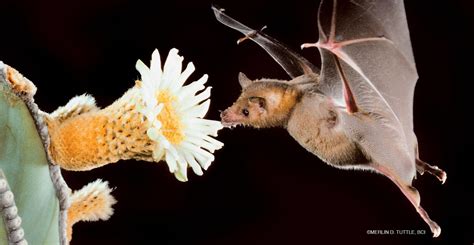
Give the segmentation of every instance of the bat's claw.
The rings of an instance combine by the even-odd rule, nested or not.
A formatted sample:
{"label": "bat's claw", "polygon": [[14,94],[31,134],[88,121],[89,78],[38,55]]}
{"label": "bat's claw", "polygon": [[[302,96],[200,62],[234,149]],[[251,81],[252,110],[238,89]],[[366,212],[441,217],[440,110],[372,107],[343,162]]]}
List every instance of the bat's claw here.
{"label": "bat's claw", "polygon": [[221,12],[221,13],[225,11],[225,9],[224,8],[220,8],[220,7],[214,4],[212,4],[211,7],[214,11]]}
{"label": "bat's claw", "polygon": [[319,42],[315,42],[317,43],[305,43],[301,45],[301,49],[315,47],[319,47]]}
{"label": "bat's claw", "polygon": [[[253,30],[255,31],[252,31],[247,34],[243,37],[237,40],[237,44],[239,44],[246,40],[253,38],[257,35],[257,31]],[[262,31],[268,27],[266,26],[264,26],[259,30]]]}
{"label": "bat's claw", "polygon": [[437,176],[439,180],[440,180],[442,184],[444,184],[447,178],[447,173],[444,171],[440,169],[441,173],[441,175],[439,176]]}
{"label": "bat's claw", "polygon": [[239,44],[246,40],[250,39],[252,37],[250,36],[255,36],[256,32],[254,31],[245,36],[237,40],[237,44]]}

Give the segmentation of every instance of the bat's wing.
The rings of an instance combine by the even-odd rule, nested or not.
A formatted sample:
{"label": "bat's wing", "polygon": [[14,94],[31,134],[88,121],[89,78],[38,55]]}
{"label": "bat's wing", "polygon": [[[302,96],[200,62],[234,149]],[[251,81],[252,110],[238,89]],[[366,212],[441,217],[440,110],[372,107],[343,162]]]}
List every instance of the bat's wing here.
{"label": "bat's wing", "polygon": [[319,41],[314,44],[304,44],[303,47],[316,46],[321,51],[322,65],[319,89],[336,103],[345,108],[348,113],[342,113],[342,122],[347,133],[363,150],[371,160],[373,168],[391,179],[410,201],[424,220],[430,227],[435,237],[439,235],[441,230],[420,205],[420,197],[417,190],[411,185],[416,173],[416,137],[413,131],[412,107],[415,84],[418,78],[410,41],[403,0],[334,0],[321,2],[318,14]]}
{"label": "bat's wing", "polygon": [[335,0],[321,2],[318,14],[319,41],[314,44],[304,44],[303,47],[314,46],[319,48],[322,58],[321,84],[320,91],[333,98],[336,103],[345,107],[350,114],[358,111],[383,116],[387,123],[397,131],[400,125],[403,129],[401,133],[411,141],[413,130],[412,109],[414,89],[418,77],[415,65],[404,8],[403,0]]}
{"label": "bat's wing", "polygon": [[280,64],[290,77],[294,78],[304,74],[314,73],[319,74],[319,69],[314,66],[310,62],[275,39],[267,35],[260,31],[252,29],[246,26],[225,14],[222,9],[219,9],[214,6],[212,8],[217,19],[221,23],[240,32],[246,36],[244,37],[251,39],[259,45],[269,54],[273,57],[278,64]]}

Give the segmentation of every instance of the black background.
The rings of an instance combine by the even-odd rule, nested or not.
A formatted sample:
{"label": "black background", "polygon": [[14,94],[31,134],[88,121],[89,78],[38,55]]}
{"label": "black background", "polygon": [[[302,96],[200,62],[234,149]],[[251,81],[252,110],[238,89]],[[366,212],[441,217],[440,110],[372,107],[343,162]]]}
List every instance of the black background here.
{"label": "black background", "polygon": [[[225,148],[216,152],[216,160],[202,178],[190,173],[190,182],[180,183],[169,172],[165,163],[147,163],[135,161],[123,161],[88,172],[64,172],[65,179],[74,190],[97,178],[107,180],[116,189],[113,193],[118,201],[113,217],[105,222],[79,223],[74,226],[73,244],[474,244],[473,213],[473,186],[471,178],[474,162],[467,154],[472,147],[470,121],[472,106],[471,73],[473,40],[469,35],[474,34],[473,3],[449,1],[406,1],[406,8],[414,51],[420,78],[416,90],[414,108],[415,131],[419,138],[421,158],[448,171],[448,181],[441,186],[435,178],[425,175],[414,182],[421,194],[422,205],[443,229],[440,239],[432,239],[428,228],[396,186],[383,176],[366,172],[344,171],[329,167],[301,147],[282,129],[227,129],[220,132],[219,139],[225,143]],[[0,5],[0,60],[16,68],[38,85],[36,100],[41,109],[49,112],[64,104],[73,96],[86,93],[94,95],[99,106],[106,107],[133,85],[139,74],[134,67],[136,60],[141,59],[148,64],[153,49],[158,48],[164,57],[172,46],[178,48],[187,62],[193,61],[197,68],[192,78],[196,79],[205,73],[210,74],[209,85],[213,86],[212,103],[208,118],[218,119],[218,111],[230,105],[240,92],[236,74],[243,70],[250,78],[271,77],[286,79],[286,75],[270,57],[251,41],[238,46],[234,43],[241,35],[217,23],[210,8],[212,2],[226,9],[228,14],[255,28],[268,25],[266,32],[297,50],[301,43],[317,40],[316,15],[318,2],[297,0],[280,2],[268,0],[214,1],[144,1],[118,0],[96,1],[91,0],[73,1],[52,0],[31,2],[1,0]],[[427,235],[368,235],[366,230],[425,230]],[[314,48],[302,51],[304,56],[317,63],[319,56]]]}

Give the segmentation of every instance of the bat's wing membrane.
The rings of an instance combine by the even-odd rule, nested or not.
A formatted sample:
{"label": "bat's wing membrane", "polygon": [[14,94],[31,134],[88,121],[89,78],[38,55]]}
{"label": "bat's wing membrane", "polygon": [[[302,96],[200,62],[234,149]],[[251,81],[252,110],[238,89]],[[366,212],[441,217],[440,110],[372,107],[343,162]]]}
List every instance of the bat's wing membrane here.
{"label": "bat's wing membrane", "polygon": [[347,108],[348,112],[359,111],[375,115],[375,118],[383,119],[383,123],[403,136],[409,142],[414,144],[412,110],[414,89],[418,77],[413,56],[404,7],[403,0],[383,0],[378,1],[370,0],[335,0],[322,2],[319,9],[318,16],[319,42],[315,44],[306,46],[317,46],[321,52],[322,64],[320,90],[327,95],[333,98],[336,103]]}
{"label": "bat's wing membrane", "polygon": [[213,6],[212,8],[218,21],[227,26],[240,32],[263,48],[287,73],[290,77],[294,78],[304,74],[314,73],[319,74],[319,70],[307,60],[297,53],[293,51],[275,39],[267,35],[260,31],[255,30],[248,27],[225,14],[222,10]]}
{"label": "bat's wing membrane", "polygon": [[303,46],[317,46],[321,52],[322,64],[320,83],[320,90],[338,103],[343,105],[349,113],[342,115],[345,130],[352,139],[357,142],[371,160],[373,168],[391,179],[400,189],[416,209],[425,222],[429,225],[434,237],[439,236],[441,229],[420,205],[420,197],[418,191],[411,185],[416,173],[416,137],[413,131],[413,97],[415,85],[418,78],[410,41],[403,0],[334,0],[321,2],[318,16],[319,42]]}

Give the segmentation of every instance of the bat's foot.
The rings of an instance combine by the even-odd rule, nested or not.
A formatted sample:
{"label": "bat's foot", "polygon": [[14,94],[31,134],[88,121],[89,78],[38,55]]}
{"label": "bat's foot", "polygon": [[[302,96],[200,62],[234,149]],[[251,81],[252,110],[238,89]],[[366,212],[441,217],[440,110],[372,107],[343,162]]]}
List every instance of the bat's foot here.
{"label": "bat's foot", "polygon": [[433,234],[433,237],[438,237],[441,233],[441,228],[436,222],[432,221],[429,224],[431,230]]}
{"label": "bat's foot", "polygon": [[424,174],[422,173],[427,172],[435,176],[444,184],[447,178],[447,176],[446,172],[436,166],[433,166],[419,159],[416,159],[416,166],[417,170],[420,174]]}
{"label": "bat's foot", "polygon": [[441,228],[435,221],[431,220],[429,216],[425,210],[420,206],[420,205],[416,207],[417,212],[419,213],[422,218],[430,228],[431,232],[433,233],[433,237],[438,237],[441,233]]}
{"label": "bat's foot", "polygon": [[441,229],[439,225],[429,217],[428,213],[424,210],[420,204],[420,197],[419,193],[416,188],[412,186],[408,186],[404,187],[399,185],[399,186],[401,190],[413,205],[414,206],[421,217],[430,228],[431,232],[433,233],[433,237],[437,237],[441,234]]}
{"label": "bat's foot", "polygon": [[420,216],[430,228],[433,234],[433,237],[437,237],[441,234],[441,229],[439,225],[429,217],[428,213],[424,210],[420,204],[420,196],[418,190],[414,187],[409,184],[403,182],[391,169],[379,165],[374,167],[380,172],[393,181],[407,198],[414,207]]}

